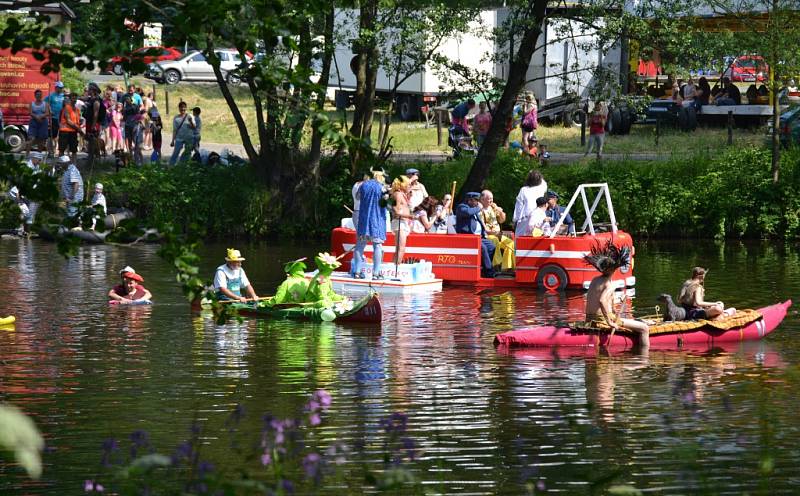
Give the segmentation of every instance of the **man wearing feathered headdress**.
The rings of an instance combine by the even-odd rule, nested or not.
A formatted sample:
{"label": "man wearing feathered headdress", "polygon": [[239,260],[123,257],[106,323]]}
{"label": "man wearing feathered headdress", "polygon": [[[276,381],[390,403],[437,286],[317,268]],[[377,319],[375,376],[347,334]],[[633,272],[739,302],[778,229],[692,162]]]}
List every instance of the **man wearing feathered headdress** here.
{"label": "man wearing feathered headdress", "polygon": [[622,328],[639,334],[639,345],[643,348],[649,348],[649,328],[646,323],[632,319],[622,318],[613,312],[613,300],[614,286],[612,280],[612,276],[617,269],[630,264],[630,247],[618,247],[609,240],[604,246],[599,244],[593,246],[589,254],[584,257],[585,262],[598,270],[601,274],[592,280],[588,289],[586,308],[586,321],[606,324],[614,330]]}

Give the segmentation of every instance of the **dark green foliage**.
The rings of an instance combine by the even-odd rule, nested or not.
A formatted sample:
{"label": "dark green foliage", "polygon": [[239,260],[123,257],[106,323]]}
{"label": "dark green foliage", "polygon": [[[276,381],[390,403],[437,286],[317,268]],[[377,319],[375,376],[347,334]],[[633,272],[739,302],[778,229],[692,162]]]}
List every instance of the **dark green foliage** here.
{"label": "dark green foliage", "polygon": [[[566,205],[579,183],[606,182],[610,185],[618,224],[625,230],[638,235],[668,237],[797,238],[800,233],[800,151],[788,151],[782,158],[783,180],[777,186],[772,183],[769,152],[758,148],[732,150],[721,156],[698,155],[692,159],[654,162],[615,161],[591,162],[584,165],[553,165],[540,168],[550,188],[561,195],[561,204]],[[339,163],[329,158],[322,168],[329,171],[329,178],[320,184],[318,194],[307,192],[303,211],[282,212],[266,188],[251,179],[253,172],[248,167],[210,168],[186,165],[170,169],[156,168],[129,169],[103,179],[111,204],[128,206],[152,226],[169,221],[183,231],[192,224],[204,226],[208,238],[247,236],[257,237],[277,234],[296,237],[318,237],[327,235],[348,214],[343,205],[352,207],[351,188],[354,181],[349,175],[347,158],[343,157]],[[501,153],[494,164],[487,186],[494,192],[495,202],[507,211],[510,220],[516,196],[534,162],[513,153]],[[468,173],[471,162],[464,160],[443,163],[395,164],[388,168],[389,180],[401,174],[409,167],[417,168],[429,194],[440,198],[451,191],[452,181],[458,181],[457,190]],[[579,225],[583,222],[582,207],[572,211]],[[601,209],[599,217],[607,216]]]}
{"label": "dark green foliage", "polygon": [[184,164],[171,168],[155,167],[129,168],[102,178],[110,205],[128,207],[150,227],[170,223],[180,232],[189,232],[192,225],[201,226],[202,235],[210,239],[246,237],[260,237],[277,234],[300,237],[324,235],[348,213],[342,205],[352,205],[350,190],[352,184],[344,161],[341,168],[323,161],[323,167],[334,170],[328,179],[320,184],[317,195],[305,189],[296,193],[307,195],[303,212],[282,212],[283,208],[268,188],[254,179],[255,173],[250,167],[206,167],[195,164]]}

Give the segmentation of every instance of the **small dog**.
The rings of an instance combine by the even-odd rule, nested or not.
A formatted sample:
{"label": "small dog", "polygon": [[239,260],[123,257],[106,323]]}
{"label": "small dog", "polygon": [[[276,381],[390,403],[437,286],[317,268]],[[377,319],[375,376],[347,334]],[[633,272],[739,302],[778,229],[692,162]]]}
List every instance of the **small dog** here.
{"label": "small dog", "polygon": [[96,146],[95,148],[96,158],[107,157],[106,143],[103,138],[98,137],[96,140]]}
{"label": "small dog", "polygon": [[127,167],[130,162],[131,162],[132,158],[131,154],[120,149],[113,151],[115,159],[115,166],[116,172],[119,172],[120,168]]}
{"label": "small dog", "polygon": [[669,294],[660,294],[657,300],[664,303],[665,307],[663,310],[663,318],[665,322],[670,321],[681,321],[686,319],[686,310],[683,308],[676,305]]}

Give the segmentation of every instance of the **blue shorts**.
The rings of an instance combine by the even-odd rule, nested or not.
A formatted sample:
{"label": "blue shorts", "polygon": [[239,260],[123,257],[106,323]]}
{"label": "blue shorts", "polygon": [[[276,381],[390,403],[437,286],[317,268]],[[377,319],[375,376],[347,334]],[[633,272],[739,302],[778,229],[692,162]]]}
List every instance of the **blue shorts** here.
{"label": "blue shorts", "polygon": [[45,118],[42,122],[35,119],[31,119],[31,120],[28,126],[28,136],[33,139],[47,139],[49,135],[48,122]]}
{"label": "blue shorts", "polygon": [[701,320],[707,318],[707,314],[704,308],[698,308],[690,307],[692,308],[685,307],[686,313],[686,320]]}

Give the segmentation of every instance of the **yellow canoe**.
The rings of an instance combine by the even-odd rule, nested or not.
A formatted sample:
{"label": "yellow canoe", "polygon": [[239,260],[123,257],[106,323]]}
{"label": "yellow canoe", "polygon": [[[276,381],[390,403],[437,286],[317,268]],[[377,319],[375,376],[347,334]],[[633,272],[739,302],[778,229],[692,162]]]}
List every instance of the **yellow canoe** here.
{"label": "yellow canoe", "polygon": [[12,315],[4,318],[0,318],[0,325],[5,325],[12,324],[16,321],[15,316]]}

